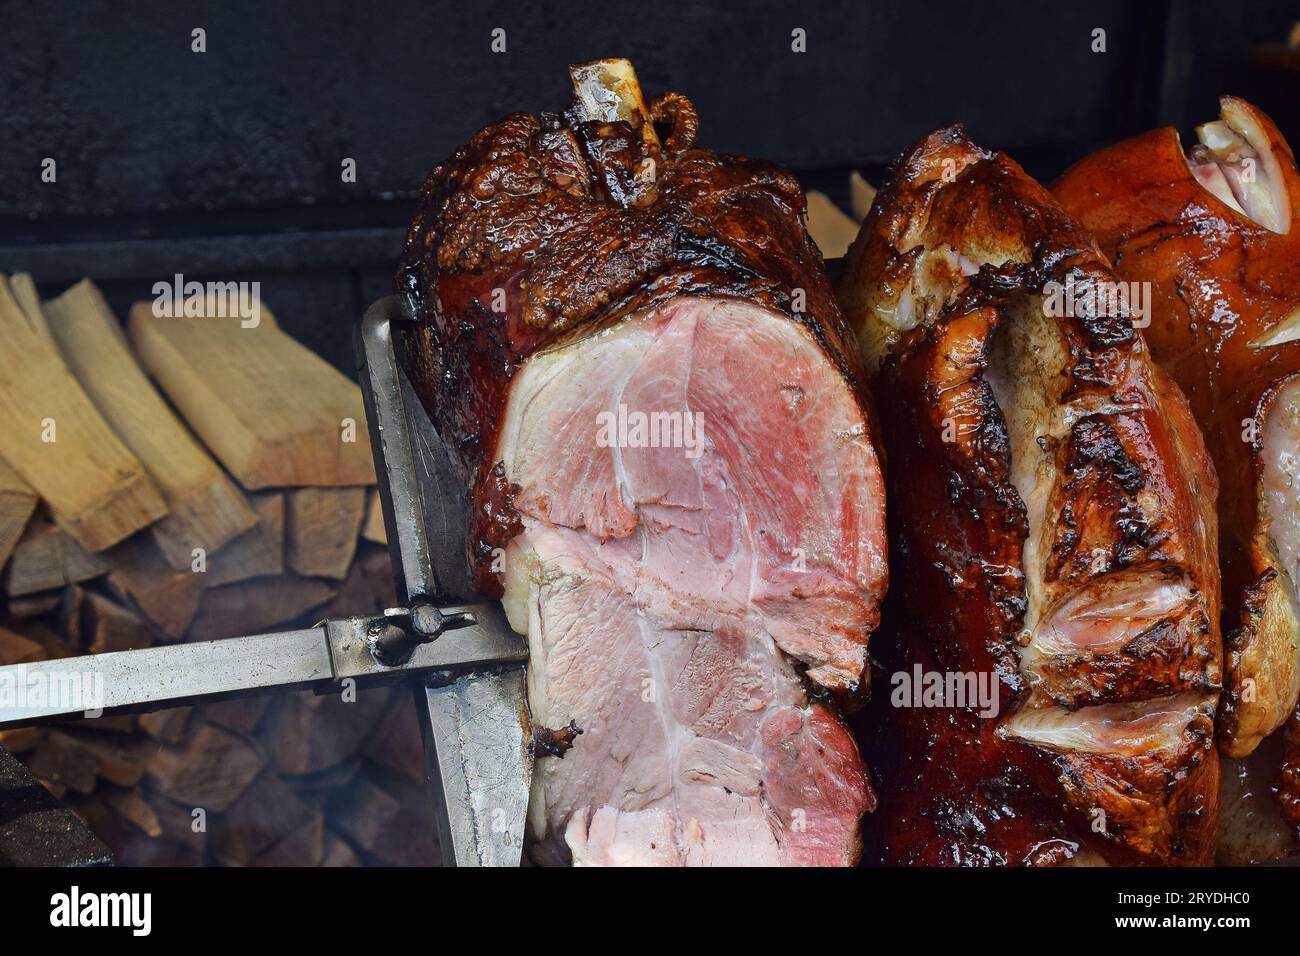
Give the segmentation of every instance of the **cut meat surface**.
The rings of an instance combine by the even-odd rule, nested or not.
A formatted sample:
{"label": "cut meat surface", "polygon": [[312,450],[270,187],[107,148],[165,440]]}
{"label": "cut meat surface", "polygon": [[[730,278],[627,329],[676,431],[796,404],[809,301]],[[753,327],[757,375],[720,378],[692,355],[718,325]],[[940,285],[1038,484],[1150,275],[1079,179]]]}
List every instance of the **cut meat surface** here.
{"label": "cut meat surface", "polygon": [[426,180],[397,283],[420,302],[421,321],[407,342],[408,371],[441,437],[458,452],[469,491],[468,563],[476,591],[501,598],[512,625],[529,639],[528,700],[537,746],[528,853],[539,862],[590,865],[848,865],[859,856],[860,818],[875,805],[865,766],[839,712],[861,682],[887,579],[883,490],[861,364],[803,220],[805,201],[796,179],[775,166],[695,148],[696,111],[685,97],[668,93],[647,107],[625,60],[574,67],[575,102],[563,115],[513,115],[481,131]]}
{"label": "cut meat surface", "polygon": [[[505,604],[516,627],[530,638],[530,703],[535,721],[550,728],[574,724],[583,731],[563,758],[540,763],[534,813],[541,834],[562,835],[576,862],[844,863],[855,846],[857,821],[870,799],[850,736],[819,707],[810,707],[792,661],[804,663],[809,678],[829,687],[850,688],[861,678],[884,562],[881,516],[871,490],[879,486],[878,469],[854,395],[803,329],[754,305],[723,300],[678,299],[590,340],[534,356],[512,389],[499,449],[525,531],[507,549]],[[601,433],[622,407],[629,422],[696,420],[698,447],[620,447]]]}
{"label": "cut meat surface", "polygon": [[[512,391],[500,452],[520,515],[554,525],[585,529],[597,540],[626,537],[639,528],[656,543],[637,552],[638,576],[654,594],[646,600],[676,628],[708,627],[718,616],[755,618],[785,652],[808,666],[810,678],[825,686],[850,690],[861,676],[877,587],[884,568],[882,519],[872,489],[879,487],[878,467],[853,393],[803,330],[755,306],[719,300],[675,300],[672,304],[577,346],[540,354],[529,363]],[[692,420],[696,447],[608,447],[604,430],[622,407],[637,422]]]}

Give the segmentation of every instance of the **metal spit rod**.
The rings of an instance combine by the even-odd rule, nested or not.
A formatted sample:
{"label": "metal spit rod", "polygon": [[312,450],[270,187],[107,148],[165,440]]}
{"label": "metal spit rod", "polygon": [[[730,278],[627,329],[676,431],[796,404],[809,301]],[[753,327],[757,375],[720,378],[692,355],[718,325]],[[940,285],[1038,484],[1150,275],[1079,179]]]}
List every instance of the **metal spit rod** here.
{"label": "metal spit rod", "polygon": [[413,304],[406,296],[390,296],[373,304],[362,319],[357,340],[362,385],[399,599],[403,604],[380,615],[331,619],[305,629],[0,667],[0,727],[125,710],[150,710],[217,698],[296,688],[332,689],[341,681],[411,680],[420,718],[444,864],[472,866],[520,864],[533,763],[525,693],[526,643],[510,629],[499,603],[471,603],[466,564],[466,481],[454,456],[441,441],[399,364],[397,327],[413,322]]}

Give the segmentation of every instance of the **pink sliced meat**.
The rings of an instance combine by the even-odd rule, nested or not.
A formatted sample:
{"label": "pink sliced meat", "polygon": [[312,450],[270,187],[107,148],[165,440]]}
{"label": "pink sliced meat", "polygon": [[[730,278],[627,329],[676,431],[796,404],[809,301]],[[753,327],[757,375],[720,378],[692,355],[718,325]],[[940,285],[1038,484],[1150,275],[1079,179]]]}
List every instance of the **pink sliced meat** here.
{"label": "pink sliced meat", "polygon": [[794,178],[772,166],[694,148],[695,109],[674,93],[645,108],[625,73],[603,95],[584,96],[579,78],[625,68],[607,61],[574,70],[580,97],[563,117],[512,116],[482,131],[428,178],[398,284],[418,297],[423,315],[408,350],[413,381],[441,436],[458,450],[467,474],[471,507],[468,560],[478,590],[502,599],[511,624],[529,640],[529,711],[538,744],[530,813],[530,854],[538,862],[589,865],[848,865],[858,859],[860,817],[875,805],[864,764],[841,716],[861,684],[887,578],[883,491],[861,366],[803,222],[803,196]]}
{"label": "pink sliced meat", "polygon": [[[741,301],[679,298],[587,341],[535,355],[514,383],[498,450],[525,530],[508,547],[505,602],[517,627],[529,635],[532,662],[530,701],[534,718],[549,728],[576,725],[582,732],[562,759],[542,761],[534,818],[544,834],[562,835],[576,862],[845,863],[856,846],[857,822],[869,798],[851,738],[822,708],[809,706],[796,665],[822,686],[845,689],[861,679],[883,563],[878,467],[853,393],[806,332],[780,316]],[[599,429],[622,405],[634,414],[699,415],[702,448],[602,447]]]}

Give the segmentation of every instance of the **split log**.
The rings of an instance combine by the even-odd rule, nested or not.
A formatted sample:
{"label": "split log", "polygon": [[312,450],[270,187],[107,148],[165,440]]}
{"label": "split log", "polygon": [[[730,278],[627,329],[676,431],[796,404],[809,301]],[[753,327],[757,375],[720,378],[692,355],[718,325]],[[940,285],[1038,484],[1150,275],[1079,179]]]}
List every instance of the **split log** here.
{"label": "split log", "polygon": [[48,344],[57,347],[48,325],[47,319],[43,312],[39,294],[31,275],[27,273],[20,273],[9,276],[10,289],[16,302],[33,330]]}
{"label": "split log", "polygon": [[21,727],[12,729],[0,731],[0,746],[12,754],[21,754],[26,753],[34,749],[44,737],[45,729],[36,727]]}
{"label": "split log", "polygon": [[356,550],[361,525],[365,517],[366,505],[366,488],[304,488],[286,492],[286,530],[288,563],[298,574],[341,579],[346,576]]}
{"label": "split log", "polygon": [[179,803],[146,787],[140,790],[141,795],[148,803],[159,822],[164,840],[186,848],[189,852],[201,855],[205,849],[208,837],[206,816],[193,813],[196,807]]}
{"label": "split log", "polygon": [[202,808],[210,812],[224,811],[232,805],[262,770],[264,762],[247,742],[223,729],[203,723],[182,746],[160,746],[149,760],[145,771],[150,784],[162,793],[185,806]]}
{"label": "split log", "polygon": [[[67,798],[66,803],[90,828],[93,832],[113,850],[115,860],[118,865],[125,864],[124,851],[131,845],[153,843],[141,829],[141,825],[126,816],[97,794],[91,796]],[[149,825],[147,819],[143,825]]]}
{"label": "split log", "polygon": [[807,210],[807,229],[825,259],[839,258],[844,256],[859,231],[858,224],[838,207],[822,192],[810,191],[806,194]]}
{"label": "split log", "polygon": [[418,787],[426,783],[426,762],[421,731],[412,695],[408,693],[396,693],[389,708],[362,746],[361,753],[371,761]]}
{"label": "split log", "polygon": [[61,588],[68,584],[81,582],[103,575],[112,568],[113,553],[87,551],[69,532],[39,515],[32,521],[14,549],[6,572],[5,591],[12,598]]}
{"label": "split log", "polygon": [[50,730],[26,761],[29,771],[37,778],[54,784],[59,787],[83,794],[93,793],[98,775],[96,763],[78,743],[74,738],[65,733]]}
{"label": "split log", "polygon": [[82,645],[88,652],[94,654],[150,647],[154,642],[154,632],[140,617],[110,599],[94,593],[86,593],[80,603],[78,628]]}
{"label": "split log", "polygon": [[266,738],[267,750],[276,767],[283,773],[296,776],[318,773],[340,764],[356,753],[388,708],[392,688],[355,688],[355,700],[345,701],[340,692],[317,696],[308,692],[286,695],[268,720]]}
{"label": "split log", "polygon": [[324,617],[342,617],[367,614],[376,614],[396,604],[396,593],[391,561],[385,551],[367,548],[353,563],[335,597],[324,613]]}
{"label": "split log", "polygon": [[264,632],[328,603],[335,590],[323,580],[284,575],[276,577],[261,578],[208,590],[203,593],[199,609],[185,637],[189,641],[215,640]]}
{"label": "split log", "polygon": [[83,633],[83,619],[86,615],[88,596],[87,589],[75,583],[58,592],[59,596],[57,625],[59,632],[69,647],[81,653],[86,643]]}
{"label": "split log", "polygon": [[0,666],[35,662],[45,660],[47,656],[40,644],[16,632],[0,627]]}
{"label": "split log", "polygon": [[152,303],[142,302],[132,307],[129,322],[130,336],[138,357],[194,430],[246,489],[288,486],[337,486],[374,484],[375,475],[359,388],[341,373],[280,330],[263,307],[263,319],[254,327],[245,327],[239,318],[199,317],[160,318],[153,314]]}
{"label": "split log", "polygon": [[205,583],[208,587],[216,587],[256,577],[281,574],[284,570],[285,530],[285,496],[278,491],[250,494],[249,501],[259,521],[253,528],[234,540],[208,559]]}
{"label": "split log", "polygon": [[203,591],[203,575],[189,570],[177,571],[164,560],[155,543],[146,537],[129,542],[115,553],[115,565],[108,577],[109,586],[125,602],[137,609],[167,637],[180,640],[196,615]]}
{"label": "split log", "polygon": [[85,728],[98,721],[88,721],[74,729],[70,728],[66,733],[58,732],[73,742],[69,745],[84,755],[84,759],[93,766],[98,776],[111,783],[125,787],[135,787],[143,777],[147,760],[156,747],[150,742],[142,738],[125,738],[108,736],[91,732]]}
{"label": "split log", "polygon": [[21,536],[39,501],[35,493],[4,460],[0,458],[0,570],[4,566]]}
{"label": "split log", "polygon": [[140,715],[138,721],[140,728],[152,738],[175,745],[185,739],[190,716],[193,708],[187,706],[149,712]]}
{"label": "split log", "polygon": [[[311,859],[283,860],[287,864],[316,865],[324,853],[324,821],[320,810],[302,801],[290,786],[274,773],[263,773],[213,825],[209,847],[215,858],[225,865],[248,865],[270,853],[279,842],[292,840],[298,835],[298,843],[290,849]],[[299,831],[304,829],[308,830],[305,846]]]}
{"label": "split log", "polygon": [[10,598],[6,604],[8,612],[14,617],[23,618],[38,617],[56,609],[60,606],[64,591],[50,591]]}
{"label": "split log", "polygon": [[257,867],[313,867],[321,865],[325,852],[326,825],[324,816],[318,809],[314,814],[280,839],[263,853],[251,861],[249,865]]}
{"label": "split log", "polygon": [[161,490],[169,513],[149,528],[165,558],[175,569],[190,570],[195,547],[210,555],[254,525],[256,518],[243,495],[170,410],[135,360],[121,328],[96,286],[84,279],[57,298],[45,302],[44,309],[49,328],[68,366],[105,420]]}
{"label": "split log", "polygon": [[124,788],[108,787],[100,794],[103,802],[148,837],[158,837],[162,835],[162,826],[157,813],[136,787]]}
{"label": "split log", "polygon": [[[401,800],[365,777],[361,777],[350,786],[336,793],[329,803],[330,821],[350,840],[386,862],[401,865],[433,865],[439,861],[433,818],[426,801],[412,800],[411,806],[404,806]],[[416,812],[415,807],[423,807],[426,812]]]}
{"label": "split log", "polygon": [[364,760],[357,754],[325,770],[309,775],[291,777],[292,781],[304,799],[314,802],[323,802],[340,789],[348,787],[358,776],[363,775],[367,767]]}
{"label": "split log", "polygon": [[39,622],[33,621],[19,621],[10,619],[6,624],[6,629],[36,643],[42,649],[42,659],[58,659],[72,656],[74,651],[59,634]]}
{"label": "split log", "polygon": [[877,190],[856,170],[850,173],[850,203],[854,218],[860,223],[866,218],[874,201]]}
{"label": "split log", "polygon": [[371,489],[368,495],[367,514],[362,530],[362,537],[369,541],[380,544],[387,544],[387,536],[383,513],[382,502],[378,489]]}
{"label": "split log", "polygon": [[325,851],[320,865],[324,867],[358,867],[362,865],[356,854],[347,843],[333,834],[326,836]]}
{"label": "split log", "polygon": [[202,863],[206,837],[202,832],[194,832],[190,811],[161,796],[139,788],[123,789],[105,786],[100,788],[95,795],[72,803],[73,808],[114,851],[118,864],[128,866],[194,866]]}
{"label": "split log", "polygon": [[34,327],[11,293],[8,283],[0,276],[0,385],[0,453],[20,476],[46,502],[57,522],[88,551],[102,551],[167,513],[163,497],[138,460],[109,427],[50,343]]}
{"label": "split log", "polygon": [[203,720],[240,734],[251,737],[266,710],[269,699],[266,695],[255,695],[204,704],[201,708],[201,716]]}

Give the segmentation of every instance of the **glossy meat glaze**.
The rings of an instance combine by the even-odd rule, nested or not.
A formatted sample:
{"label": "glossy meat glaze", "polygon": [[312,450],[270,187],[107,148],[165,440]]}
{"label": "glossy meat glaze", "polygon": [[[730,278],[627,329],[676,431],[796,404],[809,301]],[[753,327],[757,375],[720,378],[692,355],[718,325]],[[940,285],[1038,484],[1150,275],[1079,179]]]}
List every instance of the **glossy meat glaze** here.
{"label": "glossy meat glaze", "polygon": [[1224,596],[1225,690],[1218,717],[1219,746],[1227,757],[1244,758],[1271,732],[1284,736],[1286,764],[1269,775],[1292,827],[1300,827],[1300,720],[1295,716],[1300,687],[1300,621],[1295,586],[1300,572],[1300,235],[1300,177],[1290,148],[1269,118],[1245,101],[1229,96],[1221,101],[1221,119],[1198,128],[1199,142],[1185,154],[1175,129],[1154,130],[1100,151],[1073,166],[1053,188],[1058,198],[1094,235],[1122,279],[1151,283],[1151,326],[1144,332],[1153,354],[1186,393],[1222,482],[1220,509]]}
{"label": "glossy meat glaze", "polygon": [[[882,805],[867,826],[871,855],[885,863],[964,865],[1081,862],[1196,864],[1211,860],[1218,799],[1218,761],[1212,740],[1221,669],[1214,474],[1183,397],[1152,362],[1121,301],[1082,295],[1115,281],[1089,235],[1008,157],[980,149],[954,126],[932,134],[896,161],[851,251],[837,292],[861,345],[881,413],[890,500],[891,592],[872,656],[878,658],[868,739],[876,742]],[[922,674],[992,679],[1000,695],[992,708],[937,695],[932,702],[890,692]]]}

